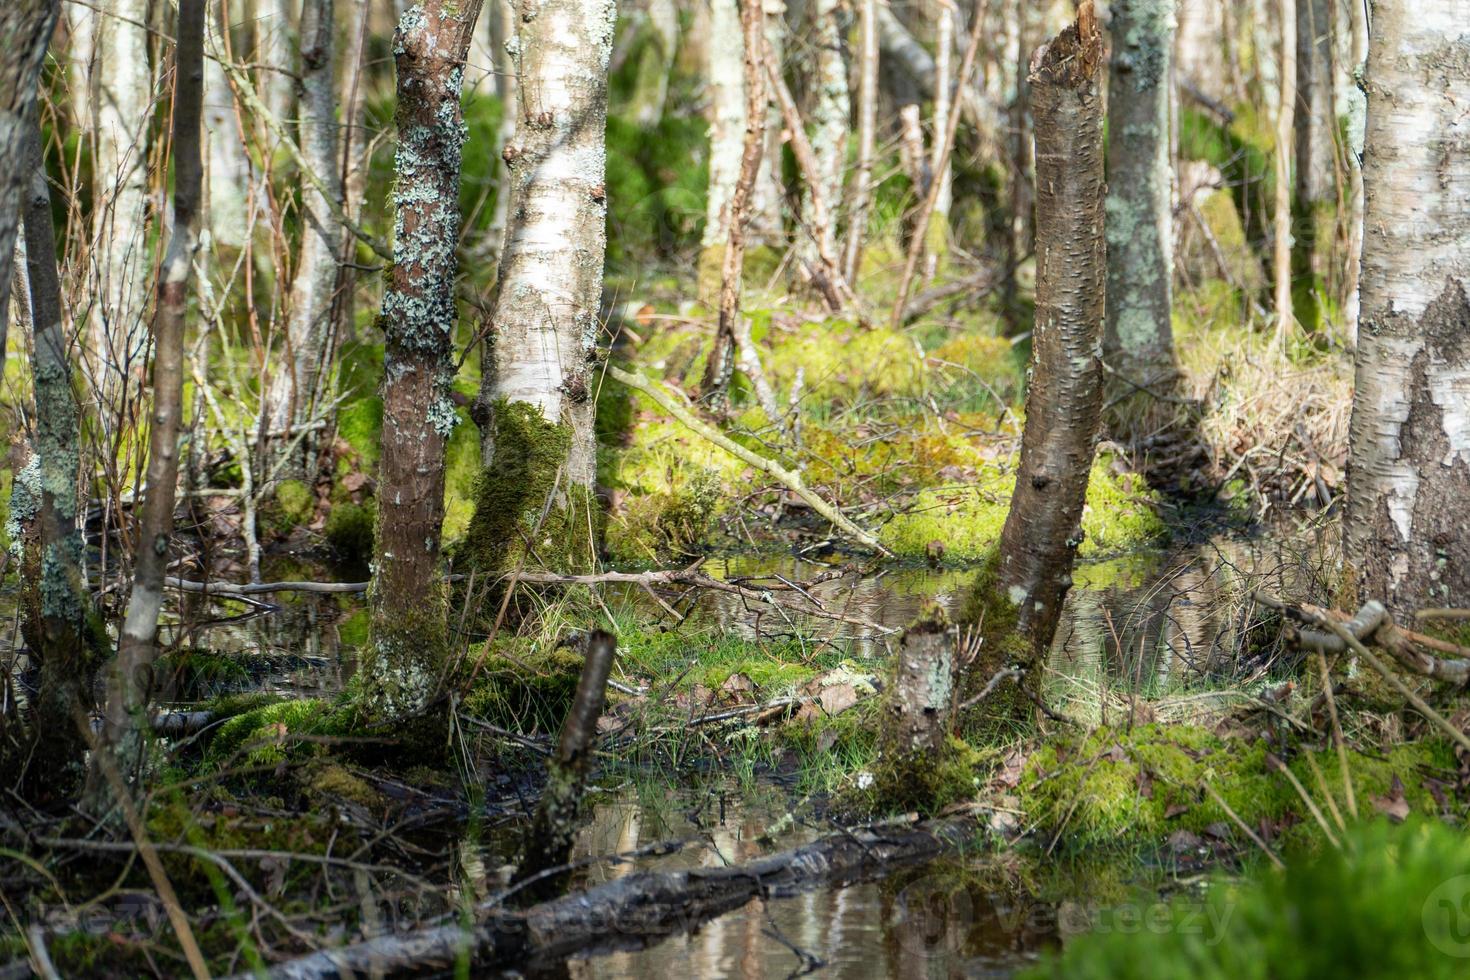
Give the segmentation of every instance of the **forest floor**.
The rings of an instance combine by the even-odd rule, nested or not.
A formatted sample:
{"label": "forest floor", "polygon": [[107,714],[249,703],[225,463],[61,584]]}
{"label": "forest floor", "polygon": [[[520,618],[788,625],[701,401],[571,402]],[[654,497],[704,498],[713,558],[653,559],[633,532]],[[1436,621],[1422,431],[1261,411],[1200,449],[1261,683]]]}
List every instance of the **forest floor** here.
{"label": "forest floor", "polygon": [[[605,379],[598,398],[604,565],[629,579],[598,588],[519,585],[496,617],[471,583],[460,589],[462,636],[456,693],[416,726],[364,730],[339,697],[368,620],[356,597],[282,594],[269,615],[228,597],[180,608],[180,641],[167,662],[175,709],[209,712],[203,729],[161,744],[157,786],[139,802],[141,835],[154,845],[208,955],[221,972],[241,970],[319,945],[465,914],[502,887],[580,669],[575,633],[600,626],[615,633],[620,647],[599,744],[592,823],[579,847],[578,882],[600,881],[621,864],[604,858],[673,837],[702,850],[702,859],[647,852],[620,862],[645,867],[741,860],[886,811],[870,792],[891,641],[929,603],[953,608],[1001,531],[1013,481],[1029,343],[984,304],[943,303],[899,330],[825,316],[785,299],[750,309],[765,370],[790,412],[769,420],[738,383],[726,431],[747,448],[783,462],[897,556],[880,562],[843,539],[786,490],[685,427],[646,396]],[[1066,935],[1066,903],[1108,908],[1134,895],[1195,896],[1208,874],[1263,867],[1278,852],[1330,852],[1379,831],[1349,829],[1354,813],[1397,821],[1462,817],[1469,769],[1452,744],[1361,669],[1349,674],[1329,712],[1314,663],[1283,642],[1281,616],[1249,601],[1255,588],[1328,606],[1333,593],[1333,514],[1345,444],[1349,363],[1340,351],[1303,349],[1285,360],[1251,324],[1237,293],[1209,284],[1179,297],[1176,332],[1185,378],[1172,402],[1106,438],[1092,474],[1077,581],[1045,684],[1050,717],[1038,732],[970,741],[938,780],[932,812],[973,814],[986,852],[921,875],[972,928],[1007,902],[1041,913],[973,932],[947,952],[961,959],[1010,942],[997,961],[1014,968]],[[64,976],[178,972],[180,948],[128,843],[112,844],[36,800],[5,869],[7,908],[41,915],[51,956]],[[371,538],[374,449],[381,412],[369,383],[381,351],[359,346],[349,356],[335,480],[284,494],[262,515],[268,567],[287,577],[335,577],[359,567]],[[613,357],[678,392],[695,388],[710,328],[709,314],[657,285],[615,307]],[[446,537],[451,558],[473,505],[476,448],[468,419],[451,440]],[[0,933],[0,963],[25,956],[35,937],[20,928]],[[917,879],[898,874],[870,902],[880,917]],[[237,514],[219,501],[202,532],[226,539]],[[240,557],[217,545],[212,575],[235,578]],[[1470,716],[1459,701],[1422,688],[1458,725]],[[953,908],[957,893],[989,903],[987,915]],[[456,386],[469,397],[476,381],[469,362]],[[791,956],[786,943],[771,941],[766,956]]]}

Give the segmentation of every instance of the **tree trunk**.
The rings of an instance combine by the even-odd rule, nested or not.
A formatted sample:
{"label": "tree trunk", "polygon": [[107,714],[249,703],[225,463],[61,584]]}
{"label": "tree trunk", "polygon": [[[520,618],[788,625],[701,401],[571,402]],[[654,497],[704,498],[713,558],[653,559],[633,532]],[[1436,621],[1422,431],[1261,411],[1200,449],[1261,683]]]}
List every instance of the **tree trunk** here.
{"label": "tree trunk", "polygon": [[[488,257],[498,268],[504,246],[506,230],[509,223],[510,203],[512,197],[510,168],[502,152],[514,141],[519,110],[518,88],[514,60],[501,44],[496,49],[496,70],[500,81],[501,117],[497,133],[496,196],[491,221],[486,233],[486,239],[489,245]],[[515,30],[515,13],[508,0],[491,0],[490,14],[500,25],[506,37],[513,37]]]}
{"label": "tree trunk", "polygon": [[1279,96],[1277,103],[1275,168],[1274,166],[1275,194],[1273,217],[1273,273],[1277,344],[1284,349],[1295,324],[1292,289],[1292,151],[1297,80],[1297,60],[1295,0],[1279,0],[1278,11],[1281,26]]}
{"label": "tree trunk", "polygon": [[606,236],[605,143],[608,67],[616,10],[615,0],[547,0],[532,17],[522,7],[514,51],[521,102],[520,127],[502,154],[509,166],[510,219],[493,302],[494,333],[482,350],[482,383],[474,412],[481,431],[483,471],[466,547],[471,562],[487,570],[514,568],[525,562],[570,571],[588,566],[594,554],[594,513],[596,349]]}
{"label": "tree trunk", "polygon": [[[337,259],[342,247],[342,231],[328,200],[314,183],[302,177],[299,190],[302,233],[285,333],[268,387],[265,411],[268,430],[281,434],[276,458],[285,450],[292,455],[282,474],[297,479],[309,475],[308,460],[314,457],[310,438],[297,441],[294,428],[311,423],[321,401],[317,383],[330,356],[331,315],[338,279]],[[340,206],[342,196],[336,113],[337,95],[333,51],[335,36],[332,0],[304,0],[300,34],[299,142],[306,161]]]}
{"label": "tree trunk", "polygon": [[[204,0],[181,0],[177,26],[171,132],[174,175],[173,225],[157,283],[153,324],[154,357],[146,482],[137,530],[132,589],[108,686],[103,738],[122,774],[136,772],[148,726],[145,710],[156,653],[157,624],[163,600],[164,578],[169,558],[178,472],[178,445],[182,399],[184,333],[197,239],[196,223],[202,188],[200,145],[202,112]],[[93,786],[99,788],[107,784],[94,767]]]}
{"label": "tree trunk", "polygon": [[147,247],[148,185],[148,128],[153,88],[148,56],[147,0],[118,0],[107,15],[92,15],[91,36],[95,53],[89,67],[96,76],[92,106],[95,111],[94,204],[92,214],[92,241],[102,254],[92,267],[100,278],[89,324],[90,373],[108,408],[103,417],[121,417],[129,381],[142,378],[147,338],[146,311],[150,265]]}
{"label": "tree trunk", "polygon": [[[748,241],[756,246],[768,246],[784,249],[787,239],[783,218],[785,193],[782,166],[782,126],[779,108],[768,97],[761,110],[765,140],[763,159],[750,199],[750,222],[747,232]],[[784,71],[787,29],[785,0],[757,0],[764,8],[764,33],[770,56],[777,69]]]}
{"label": "tree trunk", "polygon": [[31,314],[35,416],[32,465],[16,481],[24,486],[34,511],[34,560],[22,560],[23,631],[33,656],[40,662],[40,684],[29,727],[28,770],[31,777],[53,785],[66,785],[81,772],[87,742],[77,720],[90,716],[92,688],[101,649],[91,632],[93,621],[82,570],[83,542],[78,522],[79,414],[68,353],[68,332],[64,324],[50,200],[38,129],[29,140],[28,167],[32,176],[25,202],[25,250]]}
{"label": "tree trunk", "polygon": [[873,170],[875,153],[878,86],[879,33],[877,0],[860,0],[859,38],[860,42],[856,72],[858,84],[857,125],[857,155],[847,207],[848,221],[842,266],[844,278],[850,283],[854,283],[859,270],[873,192]]}
{"label": "tree trunk", "polygon": [[1111,366],[1125,379],[1124,384],[1168,387],[1175,372],[1171,322],[1172,248],[1173,243],[1170,150],[1171,65],[1175,23],[1174,0],[1116,0],[1112,5],[1112,40],[1108,108],[1108,194],[1106,204],[1108,258],[1107,311],[1104,353]]}
{"label": "tree trunk", "polygon": [[1360,282],[1361,262],[1364,234],[1364,211],[1365,199],[1362,168],[1366,118],[1366,94],[1357,81],[1366,69],[1369,43],[1366,11],[1360,2],[1349,0],[1347,4],[1348,32],[1348,47],[1347,62],[1352,82],[1343,101],[1346,119],[1346,161],[1349,183],[1345,272],[1343,286],[1343,313],[1345,333],[1349,343],[1356,346],[1361,308]]}
{"label": "tree trunk", "polygon": [[740,339],[748,340],[748,328],[742,320],[739,305],[746,242],[747,222],[753,223],[752,202],[760,177],[762,160],[765,150],[766,108],[763,61],[769,57],[773,66],[778,61],[769,47],[768,35],[764,35],[760,0],[745,0],[741,10],[741,25],[744,42],[743,75],[745,99],[743,144],[740,169],[729,208],[728,239],[723,256],[718,325],[701,386],[701,397],[716,409],[723,406],[736,361]]}
{"label": "tree trunk", "polygon": [[59,2],[55,0],[7,0],[0,8],[0,43],[7,55],[0,59],[0,310],[9,310],[11,274],[21,215],[20,203],[29,174],[25,162],[25,146],[36,123],[37,88],[48,44],[59,14]]}
{"label": "tree trunk", "polygon": [[677,52],[679,33],[678,11],[673,0],[649,0],[647,7],[648,25],[639,61],[636,83],[629,113],[634,123],[645,128],[655,128],[663,118],[670,77]]}
{"label": "tree trunk", "polygon": [[848,19],[839,0],[813,0],[809,8],[812,20],[809,89],[812,99],[808,120],[811,127],[810,141],[823,213],[818,215],[812,192],[803,195],[802,222],[810,234],[801,236],[803,256],[808,265],[816,264],[821,255],[837,255],[835,206],[841,199],[846,161],[847,138],[851,125],[851,105],[844,47]]}
{"label": "tree trunk", "polygon": [[1310,330],[1320,326],[1318,291],[1327,266],[1326,257],[1318,251],[1322,243],[1330,248],[1336,199],[1336,121],[1333,110],[1333,93],[1330,8],[1332,0],[1296,0],[1297,97],[1294,113],[1293,232],[1293,276],[1297,301],[1296,318]]}
{"label": "tree trunk", "polygon": [[397,24],[393,46],[397,83],[394,213],[394,255],[378,321],[385,335],[382,432],[378,481],[371,633],[359,671],[361,704],[375,717],[400,717],[422,709],[438,686],[447,653],[447,601],[440,554],[445,485],[445,447],[458,417],[449,393],[455,372],[452,331],[456,320],[456,253],[460,226],[459,193],[464,131],[461,102],[464,69],[480,1],[428,0],[408,8]]}
{"label": "tree trunk", "polygon": [[207,142],[206,154],[208,163],[206,221],[211,246],[243,249],[249,229],[247,202],[252,176],[250,163],[241,140],[235,98],[223,69],[215,59],[207,59],[205,65],[204,125]]}
{"label": "tree trunk", "polygon": [[701,301],[714,305],[718,299],[725,252],[729,242],[731,207],[741,167],[745,121],[744,64],[738,0],[709,0],[710,22],[706,79],[710,105],[709,183],[706,218],[699,265],[698,290]]}
{"label": "tree trunk", "polygon": [[1470,137],[1470,42],[1463,4],[1450,0],[1378,0],[1374,7],[1368,66],[1368,120],[1363,175],[1367,194],[1362,276],[1362,317],[1356,360],[1356,389],[1350,433],[1348,501],[1343,532],[1347,580],[1361,599],[1381,599],[1398,620],[1420,606],[1470,606],[1470,531],[1464,508],[1470,497],[1470,349],[1465,342],[1470,331],[1470,213],[1470,160],[1462,151]]}
{"label": "tree trunk", "polygon": [[975,599],[984,605],[965,616],[971,621],[982,620],[987,641],[969,671],[969,681],[983,683],[1008,665],[1019,665],[1033,694],[1068,590],[1101,414],[1103,394],[1100,348],[1104,320],[1105,262],[1101,79],[1104,47],[1091,0],[1084,0],[1076,22],[1036,52],[1031,64],[1030,87],[1036,144],[1037,188],[1036,221],[1037,281],[1031,376],[1016,484],[994,563],[977,584]]}

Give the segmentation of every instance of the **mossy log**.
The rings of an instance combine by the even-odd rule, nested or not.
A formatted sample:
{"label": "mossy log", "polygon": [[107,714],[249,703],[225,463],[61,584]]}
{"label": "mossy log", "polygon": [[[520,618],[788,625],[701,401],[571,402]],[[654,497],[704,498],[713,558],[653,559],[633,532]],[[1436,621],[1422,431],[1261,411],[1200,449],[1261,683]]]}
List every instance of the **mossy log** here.
{"label": "mossy log", "polygon": [[788,896],[826,884],[871,880],[892,868],[957,850],[973,839],[975,824],[967,818],[899,826],[858,828],[742,865],[630,874],[602,885],[518,912],[500,909],[504,897],[493,897],[478,909],[484,917],[473,926],[450,922],[399,936],[384,936],[335,950],[325,950],[275,966],[264,974],[272,980],[333,980],[346,976],[405,976],[441,973],[465,959],[481,970],[556,963],[585,949],[641,949],[674,934],[691,930],[758,897]]}

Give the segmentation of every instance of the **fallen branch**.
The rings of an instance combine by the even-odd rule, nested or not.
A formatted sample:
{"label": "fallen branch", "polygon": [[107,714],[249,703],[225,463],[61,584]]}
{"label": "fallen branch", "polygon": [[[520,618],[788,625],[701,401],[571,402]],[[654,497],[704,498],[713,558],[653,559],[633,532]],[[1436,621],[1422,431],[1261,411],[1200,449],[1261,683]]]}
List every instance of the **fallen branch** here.
{"label": "fallen branch", "polygon": [[961,847],[973,838],[974,820],[964,818],[895,828],[858,828],[739,866],[635,873],[519,912],[502,910],[498,895],[476,909],[482,917],[473,927],[456,923],[432,926],[399,936],[383,936],[341,948],[324,950],[274,966],[263,975],[274,980],[333,980],[345,976],[407,976],[448,971],[464,958],[480,970],[557,962],[582,951],[643,948],[674,934],[687,932],[758,897],[789,896],[824,884],[863,881],[896,865],[924,860]]}
{"label": "fallen branch", "polygon": [[717,428],[701,419],[688,407],[682,404],[663,386],[642,376],[607,364],[607,373],[617,381],[646,395],[685,426],[730,454],[772,477],[803,500],[816,512],[853,539],[887,557],[892,557],[891,552],[882,545],[875,536],[856,525],[835,507],[805,486],[799,473],[788,470],[774,461],[761,456],[731,439]]}
{"label": "fallen branch", "polygon": [[[1294,628],[1289,636],[1299,647],[1327,654],[1340,654],[1351,650],[1351,643],[1341,634],[1346,633],[1359,643],[1370,643],[1383,649],[1402,665],[1415,673],[1447,683],[1464,686],[1470,683],[1470,650],[1399,626],[1391,618],[1382,603],[1370,599],[1351,619],[1339,620],[1338,615],[1309,605],[1294,606],[1257,591],[1256,598],[1262,603],[1279,609],[1304,622],[1330,624],[1328,631]],[[1423,647],[1455,655],[1456,659],[1444,659],[1417,648]]]}
{"label": "fallen branch", "polygon": [[303,581],[291,581],[243,584],[194,581],[171,577],[165,580],[166,587],[179,591],[212,595],[233,596],[243,596],[284,592],[329,593],[334,594],[366,592],[371,585],[370,581],[347,583],[327,583]]}

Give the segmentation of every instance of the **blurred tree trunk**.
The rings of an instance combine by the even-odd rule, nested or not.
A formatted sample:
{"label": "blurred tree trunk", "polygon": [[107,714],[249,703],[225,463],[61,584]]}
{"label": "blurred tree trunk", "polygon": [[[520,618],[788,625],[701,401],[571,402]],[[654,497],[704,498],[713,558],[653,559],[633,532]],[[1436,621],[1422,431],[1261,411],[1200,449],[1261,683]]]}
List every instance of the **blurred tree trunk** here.
{"label": "blurred tree trunk", "polygon": [[[200,146],[202,113],[204,0],[181,0],[177,24],[171,128],[174,179],[172,228],[158,277],[152,326],[154,355],[146,480],[137,531],[132,589],[108,686],[102,752],[112,752],[119,771],[125,775],[138,771],[148,723],[145,712],[157,648],[157,629],[172,535],[178,473],[178,444],[182,399],[184,337],[197,239],[196,221],[200,205],[202,177]],[[92,783],[99,791],[107,784],[98,771],[101,762],[94,766]]]}
{"label": "blurred tree trunk", "polygon": [[[318,381],[331,356],[331,314],[338,281],[337,257],[341,250],[343,233],[328,200],[314,183],[304,177],[298,182],[302,230],[283,345],[274,352],[276,363],[266,394],[266,424],[273,435],[276,461],[290,453],[277,477],[308,478],[316,444],[309,434],[298,441],[297,427],[311,424],[322,402]],[[339,205],[342,197],[341,171],[337,133],[337,96],[333,51],[335,36],[332,0],[304,0],[300,33],[299,143],[306,161]]]}
{"label": "blurred tree trunk", "polygon": [[740,171],[745,121],[743,57],[738,0],[709,0],[710,24],[707,52],[707,83],[710,107],[710,174],[706,217],[698,275],[698,290],[701,300],[711,306],[717,302],[725,253],[729,237],[730,209]]}
{"label": "blurred tree trunk", "polygon": [[836,205],[841,199],[852,108],[848,84],[848,67],[844,56],[847,16],[840,0],[812,0],[808,7],[812,21],[810,36],[812,48],[807,84],[812,106],[807,115],[811,132],[810,143],[818,175],[821,199],[826,204],[824,219],[819,224],[811,193],[803,195],[802,221],[812,234],[800,236],[803,260],[808,265],[817,264],[820,253],[836,255]]}
{"label": "blurred tree trunk", "polygon": [[1345,268],[1342,295],[1345,334],[1349,343],[1356,345],[1361,307],[1360,284],[1361,262],[1364,234],[1364,213],[1365,201],[1362,166],[1366,117],[1366,94],[1358,80],[1366,68],[1369,44],[1366,10],[1360,0],[1345,0],[1347,23],[1347,62],[1350,83],[1346,88],[1342,111],[1345,118],[1346,138],[1345,157],[1349,182]]}
{"label": "blurred tree trunk", "polygon": [[1296,0],[1279,0],[1278,19],[1281,26],[1279,91],[1276,122],[1275,178],[1273,269],[1277,344],[1284,348],[1292,333],[1296,321],[1293,308],[1292,275],[1292,172],[1297,80]]}
{"label": "blurred tree trunk", "polygon": [[[0,311],[8,310],[14,255],[21,217],[20,203],[28,176],[25,164],[25,144],[36,124],[37,88],[48,44],[59,15],[59,0],[7,0],[0,8],[0,45],[7,54],[0,61]],[[0,348],[0,366],[4,356]]]}
{"label": "blurred tree trunk", "polygon": [[678,13],[674,0],[648,0],[647,7],[648,24],[640,55],[635,88],[629,113],[634,123],[645,128],[655,128],[663,118],[670,77],[673,68],[679,40],[679,26]]}
{"label": "blurred tree trunk", "polygon": [[1455,0],[1380,0],[1374,5],[1368,69],[1368,121],[1363,175],[1367,193],[1362,276],[1362,319],[1358,342],[1343,545],[1350,596],[1382,600],[1398,619],[1421,607],[1470,607],[1470,531],[1465,508],[1470,496],[1470,298],[1470,158],[1462,151],[1470,136],[1470,33],[1465,32],[1465,6]]}
{"label": "blurred tree trunk", "polygon": [[[235,98],[224,71],[212,57],[205,62],[204,126],[207,143],[207,200],[205,218],[211,246],[243,249],[249,229],[247,198],[252,177],[251,165],[241,138]],[[214,23],[213,29],[222,30],[221,25]],[[209,16],[218,16],[212,9]]]}
{"label": "blurred tree trunk", "polygon": [[254,0],[255,12],[253,23],[256,34],[256,52],[260,63],[257,76],[257,90],[268,110],[283,124],[288,125],[293,118],[296,87],[293,78],[293,50],[295,46],[298,12],[301,0]]}
{"label": "blurred tree trunk", "polygon": [[502,154],[509,166],[509,221],[492,306],[493,333],[482,347],[482,384],[473,412],[481,434],[483,473],[465,547],[470,561],[485,570],[513,568],[523,563],[567,569],[590,566],[595,550],[594,516],[596,351],[606,236],[605,142],[609,59],[616,14],[615,0],[545,0],[533,19],[519,18],[514,52],[522,123]]}
{"label": "blurred tree trunk", "polygon": [[[751,196],[748,244],[784,249],[787,239],[784,221],[784,196],[782,119],[779,108],[772,99],[766,99],[763,108],[763,130],[765,143],[761,166]],[[787,32],[785,0],[755,0],[762,4],[764,12],[764,31],[771,58],[778,71],[784,71]]]}
{"label": "blurred tree trunk", "polygon": [[1121,377],[1116,392],[1124,396],[1137,390],[1136,386],[1170,388],[1175,372],[1171,317],[1173,224],[1170,137],[1171,65],[1175,25],[1173,0],[1113,0],[1111,30],[1112,42],[1108,107],[1108,194],[1107,199],[1108,297],[1104,355]]}
{"label": "blurred tree trunk", "polygon": [[359,672],[361,704],[376,717],[398,717],[422,710],[439,684],[448,649],[447,602],[440,551],[445,493],[445,447],[458,417],[450,395],[455,369],[452,334],[456,318],[456,255],[460,226],[459,193],[464,132],[461,103],[462,75],[481,1],[428,0],[408,8],[397,25],[393,46],[397,83],[393,261],[378,321],[384,333],[383,420],[378,481],[371,633]]}
{"label": "blurred tree trunk", "polygon": [[39,130],[32,131],[26,161],[31,177],[24,210],[25,247],[31,316],[35,419],[30,466],[17,476],[14,501],[24,503],[11,517],[34,528],[24,543],[22,578],[23,633],[33,657],[40,662],[40,683],[32,709],[25,763],[31,784],[68,785],[81,774],[87,742],[79,721],[90,716],[93,684],[102,649],[92,631],[93,619],[82,570],[83,543],[79,525],[78,476],[80,465],[80,423],[69,355],[69,335],[63,317],[50,196],[44,169]]}
{"label": "blurred tree trunk", "polygon": [[[993,565],[981,575],[966,620],[982,624],[986,640],[968,673],[969,685],[982,686],[1004,668],[1021,670],[1024,688],[1033,694],[1069,588],[1104,396],[1099,350],[1103,330],[1105,279],[1102,71],[1104,48],[1091,0],[1084,0],[1076,22],[1039,50],[1032,60],[1029,89],[1035,128],[1037,175],[1036,224],[1037,280],[1031,375],[1016,485]],[[1029,704],[1015,706],[1029,716]]]}
{"label": "blurred tree trunk", "polygon": [[[486,235],[490,248],[489,257],[498,265],[503,250],[512,195],[509,163],[504,158],[504,151],[514,140],[519,112],[519,90],[514,61],[502,42],[496,49],[497,74],[500,79],[501,117],[497,134],[497,181],[495,206]],[[509,0],[491,0],[490,18],[500,25],[499,32],[507,39],[515,36],[515,13]]]}
{"label": "blurred tree trunk", "polygon": [[859,49],[856,72],[858,82],[857,131],[857,155],[848,206],[848,223],[842,266],[844,278],[850,283],[855,283],[860,266],[872,197],[878,87],[879,30],[877,0],[860,0]]}
{"label": "blurred tree trunk", "polygon": [[110,15],[95,15],[89,31],[94,55],[89,63],[92,116],[90,123],[94,142],[94,203],[92,211],[92,244],[101,253],[92,268],[101,281],[94,286],[96,301],[88,324],[91,377],[108,406],[103,419],[121,417],[129,382],[142,377],[147,339],[145,316],[151,271],[147,246],[148,188],[148,126],[152,111],[153,84],[148,59],[147,0],[116,0]]}

